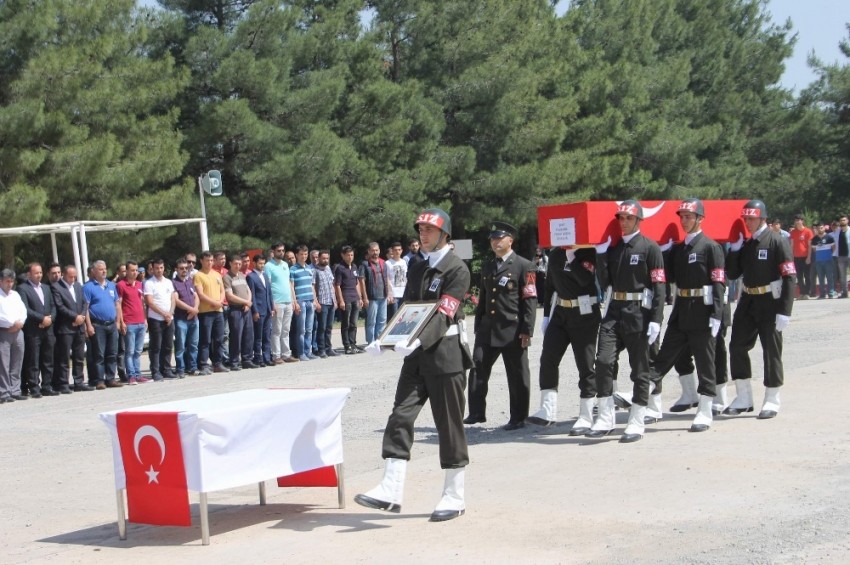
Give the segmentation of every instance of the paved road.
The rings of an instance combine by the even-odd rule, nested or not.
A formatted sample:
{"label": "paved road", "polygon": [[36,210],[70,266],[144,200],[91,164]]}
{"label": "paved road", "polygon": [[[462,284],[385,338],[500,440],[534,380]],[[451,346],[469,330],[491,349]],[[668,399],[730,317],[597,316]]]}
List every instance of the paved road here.
{"label": "paved road", "polygon": [[[379,358],[359,355],[214,376],[0,405],[0,473],[6,480],[0,499],[0,563],[198,563],[395,563],[476,562],[489,563],[845,563],[850,545],[850,432],[844,416],[850,401],[847,324],[850,319],[850,299],[798,302],[785,337],[786,384],[780,417],[758,422],[753,415],[716,421],[709,433],[688,434],[692,414],[668,415],[637,444],[618,445],[617,434],[598,442],[566,435],[578,409],[576,376],[568,351],[561,390],[558,426],[506,432],[497,428],[507,421],[507,394],[503,369],[496,368],[491,382],[489,422],[469,430],[472,462],[467,473],[467,515],[445,524],[426,522],[439,497],[442,480],[432,419],[427,406],[420,419],[401,515],[385,514],[358,507],[351,498],[375,485],[381,476],[380,441],[401,361],[392,351]],[[210,494],[212,545],[201,547],[199,524],[189,528],[159,528],[130,524],[127,542],[117,538],[110,443],[105,426],[96,417],[100,412],[179,398],[280,385],[291,386],[349,386],[353,391],[344,413],[348,508],[336,509],[336,493],[329,489],[278,489],[269,483],[269,505],[256,506],[256,486]],[[669,376],[665,407],[679,394],[675,376]],[[536,337],[531,350],[532,372],[536,375],[541,337]],[[753,355],[756,372],[762,371],[758,346]],[[764,390],[756,381],[755,398],[759,404]],[[623,368],[619,381],[625,386],[628,376]],[[535,382],[532,404],[535,410],[538,396]],[[618,413],[620,432],[627,415]]]}

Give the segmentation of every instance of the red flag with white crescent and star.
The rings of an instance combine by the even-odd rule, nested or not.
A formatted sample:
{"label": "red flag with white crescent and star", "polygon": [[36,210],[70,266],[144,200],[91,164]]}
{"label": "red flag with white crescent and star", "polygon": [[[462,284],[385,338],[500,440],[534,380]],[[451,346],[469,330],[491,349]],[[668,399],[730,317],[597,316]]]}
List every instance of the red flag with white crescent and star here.
{"label": "red flag with white crescent and star", "polygon": [[158,525],[191,526],[191,520],[187,484],[177,412],[119,412],[116,418],[119,442],[126,479],[126,487],[130,522]]}

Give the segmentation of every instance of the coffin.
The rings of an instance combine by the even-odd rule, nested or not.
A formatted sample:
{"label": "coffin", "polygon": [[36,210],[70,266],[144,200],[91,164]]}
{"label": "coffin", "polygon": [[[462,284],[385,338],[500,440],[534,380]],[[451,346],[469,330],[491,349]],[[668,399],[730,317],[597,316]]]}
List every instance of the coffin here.
{"label": "coffin", "polygon": [[[603,242],[610,236],[614,244],[620,237],[620,229],[615,217],[618,201],[590,201],[586,202],[542,206],[538,207],[538,239],[540,247],[552,247],[572,245],[589,245]],[[741,216],[741,212],[747,200],[703,200],[705,211],[705,219],[702,224],[703,232],[709,237],[721,243],[737,240],[740,234],[747,235]],[[666,243],[671,239],[675,242],[683,240],[684,236],[677,213],[681,200],[662,201],[640,201],[645,215],[640,227],[641,233],[661,244]]]}

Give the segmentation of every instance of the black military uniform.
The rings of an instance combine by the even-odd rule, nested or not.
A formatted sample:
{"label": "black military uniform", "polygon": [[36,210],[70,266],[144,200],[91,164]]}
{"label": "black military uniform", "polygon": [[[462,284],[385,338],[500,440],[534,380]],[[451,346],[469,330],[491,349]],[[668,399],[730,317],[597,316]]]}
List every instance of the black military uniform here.
{"label": "black military uniform", "polygon": [[[662,254],[658,245],[638,232],[627,242],[622,240],[608,251],[597,255],[597,272],[602,288],[612,287],[613,295],[606,314],[600,325],[596,364],[596,376],[597,396],[601,398],[613,396],[614,371],[619,353],[624,349],[628,349],[632,380],[634,384],[632,402],[640,406],[647,405],[650,384],[648,330],[650,321],[661,325],[665,300],[665,274]],[[644,291],[652,292],[652,298],[647,310],[641,304]]]}
{"label": "black military uniform", "polygon": [[[698,393],[703,396],[714,397],[716,384],[715,353],[716,341],[711,335],[709,317],[722,322],[725,286],[724,252],[720,245],[700,232],[688,242],[673,245],[667,270],[667,279],[677,285],[677,294],[662,345],[654,364],[653,381],[657,383],[655,392],[660,393],[660,381],[674,365],[682,354],[687,351],[694,355],[699,382]],[[705,305],[705,287],[711,287],[711,305]]]}
{"label": "black military uniform", "polygon": [[441,468],[446,469],[465,467],[469,462],[467,444],[463,422],[464,407],[465,371],[472,367],[472,359],[461,335],[466,332],[457,325],[464,317],[462,301],[470,285],[470,275],[466,264],[450,250],[432,269],[427,259],[410,266],[404,301],[440,301],[439,310],[423,329],[418,338],[422,346],[405,358],[398,383],[392,412],[388,420],[383,439],[382,457],[409,460],[413,441],[414,423],[425,401],[429,399],[439,439]]}
{"label": "black military uniform", "polygon": [[[739,251],[730,251],[727,260],[727,274],[733,279],[743,275],[743,291],[733,318],[730,346],[730,371],[733,380],[752,378],[749,352],[755,345],[756,337],[760,339],[764,355],[764,386],[769,387],[782,387],[784,379],[782,359],[782,335],[775,328],[777,313],[790,317],[793,303],[795,268],[790,246],[781,235],[764,225],[757,235],[745,241]],[[775,299],[770,287],[773,281],[781,281],[781,295]]]}
{"label": "black military uniform", "polygon": [[[550,318],[544,337],[540,363],[539,380],[541,390],[557,389],[559,382],[559,366],[568,346],[572,344],[576,364],[579,374],[580,398],[594,398],[597,391],[594,376],[594,362],[596,354],[596,344],[601,317],[595,271],[596,252],[591,248],[577,248],[573,260],[568,262],[566,249],[556,248],[549,255],[549,267],[545,286],[544,317]],[[581,314],[578,300],[580,296],[587,296],[590,303],[590,312]],[[557,302],[553,305],[553,296],[557,292]]]}
{"label": "black military uniform", "polygon": [[[469,417],[467,421],[486,421],[486,397],[493,364],[501,354],[506,369],[510,400],[510,418],[508,427],[521,426],[528,416],[530,396],[530,372],[528,362],[528,349],[521,344],[520,335],[533,336],[537,306],[536,275],[535,266],[528,260],[511,251],[504,259],[492,258],[483,264],[477,305],[475,313],[475,343],[473,353],[475,372],[470,375],[469,390]],[[511,226],[496,221],[495,226],[505,226],[512,231]]]}

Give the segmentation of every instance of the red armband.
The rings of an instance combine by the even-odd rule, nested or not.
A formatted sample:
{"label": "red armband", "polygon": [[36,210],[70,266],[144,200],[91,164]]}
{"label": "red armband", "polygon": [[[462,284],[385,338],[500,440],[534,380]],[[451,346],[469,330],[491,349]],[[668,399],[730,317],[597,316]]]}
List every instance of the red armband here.
{"label": "red armband", "polygon": [[537,297],[536,288],[536,274],[533,272],[528,272],[526,275],[525,285],[522,290],[522,297],[525,299],[534,297],[535,298]]}
{"label": "red armband", "polygon": [[722,283],[726,283],[726,275],[725,270],[721,268],[717,268],[712,270],[710,275],[711,281],[717,283],[717,282]]}
{"label": "red armband", "polygon": [[593,273],[595,272],[595,265],[591,262],[587,261],[583,261],[582,264],[583,267],[590,272]]}
{"label": "red armband", "polygon": [[453,319],[460,305],[460,300],[444,293],[440,298],[440,304],[438,308],[438,311]]}
{"label": "red armband", "polygon": [[654,269],[650,270],[650,280],[654,283],[666,283],[666,277],[664,269],[661,269]]}
{"label": "red armband", "polygon": [[781,277],[789,276],[793,276],[797,275],[795,265],[793,261],[787,261],[780,264],[779,268],[779,272]]}

